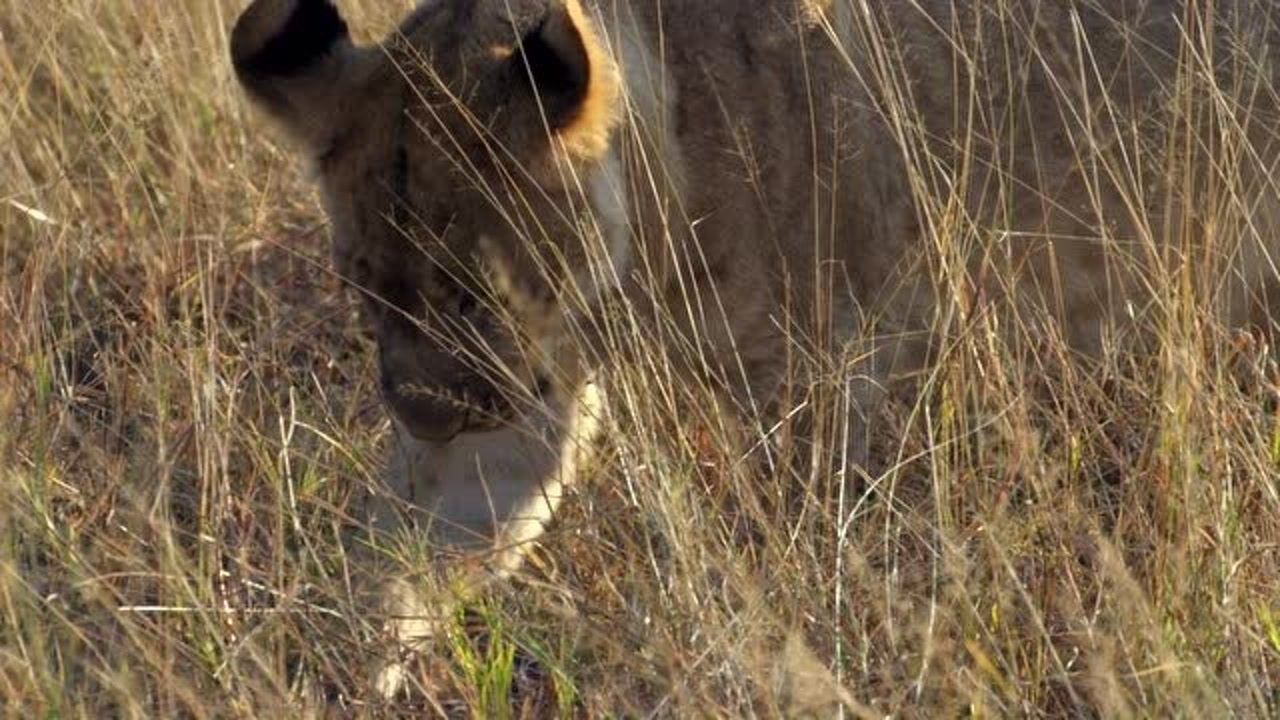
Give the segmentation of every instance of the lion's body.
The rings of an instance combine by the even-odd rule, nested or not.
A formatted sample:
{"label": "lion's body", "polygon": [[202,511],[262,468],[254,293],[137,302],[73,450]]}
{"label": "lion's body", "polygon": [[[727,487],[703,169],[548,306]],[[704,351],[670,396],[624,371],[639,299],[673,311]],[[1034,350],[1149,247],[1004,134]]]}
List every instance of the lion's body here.
{"label": "lion's body", "polygon": [[[233,50],[245,86],[312,152],[334,231],[338,270],[369,294],[388,400],[417,462],[458,468],[466,490],[427,471],[398,478],[404,494],[493,543],[536,536],[560,496],[556,457],[570,463],[575,450],[562,430],[599,350],[586,327],[600,307],[626,307],[670,343],[673,364],[722,382],[728,400],[753,421],[779,413],[798,359],[824,355],[847,374],[860,417],[866,417],[893,376],[917,371],[944,337],[981,320],[1011,329],[1009,342],[1054,339],[1086,354],[1102,351],[1120,329],[1169,321],[1161,283],[1198,273],[1193,285],[1222,321],[1254,320],[1274,284],[1277,223],[1276,51],[1280,13],[1271,2],[1227,1],[1210,10],[1171,0],[1136,3],[787,0],[434,0],[423,5],[381,49],[354,49],[325,0],[258,0],[238,26]],[[474,443],[472,431],[500,439],[533,430],[547,448],[523,472],[509,467],[510,448]],[[494,410],[495,376],[518,387],[517,410]],[[511,479],[497,501],[483,486],[486,466]],[[516,310],[475,309],[470,295]],[[864,459],[856,431],[850,458]],[[504,333],[500,318],[523,327]],[[564,341],[576,322],[578,343]]]}
{"label": "lion's body", "polygon": [[[1170,289],[1149,285],[1155,274],[1213,242],[1219,252],[1236,254],[1215,268],[1220,316],[1231,325],[1257,319],[1248,297],[1274,281],[1278,193],[1270,172],[1280,156],[1277,132],[1277,10],[1267,3],[1222,3],[1213,28],[1198,27],[1176,0],[1127,4],[1015,2],[1000,10],[983,3],[882,3],[853,28],[848,9],[833,3],[830,23],[807,28],[787,15],[794,3],[784,0],[737,11],[735,3],[663,2],[664,27],[646,15],[650,36],[664,38],[678,167],[685,168],[683,207],[698,222],[696,236],[687,238],[705,261],[703,296],[719,295],[737,340],[737,350],[761,365],[781,361],[776,317],[788,290],[805,303],[816,276],[830,276],[835,303],[844,292],[882,328],[921,332],[937,322],[939,283],[961,278],[986,299],[1016,293],[1012,309],[1044,311],[1069,346],[1087,353],[1098,353],[1109,329],[1127,323]],[[1197,193],[1239,193],[1240,213],[1254,227],[1205,227],[1215,199]],[[837,306],[838,339],[860,332],[861,317]],[[1236,168],[1205,168],[1214,152],[1246,152]],[[928,343],[910,342],[897,362],[916,368]],[[947,202],[958,218],[951,228],[937,225]],[[939,265],[959,257],[966,265],[947,271]],[[834,260],[827,273],[814,273],[814,264]],[[1219,99],[1204,94],[1211,83],[1222,87]],[[827,34],[844,39],[838,49]]]}
{"label": "lion's body", "polygon": [[[857,399],[869,406],[890,376],[918,371],[948,321],[941,295],[968,294],[984,311],[1010,315],[1020,331],[1056,337],[1083,354],[1098,354],[1114,335],[1167,322],[1161,303],[1182,264],[1199,273],[1198,295],[1229,325],[1258,321],[1274,284],[1278,195],[1271,172],[1277,164],[1277,9],[1264,3],[1222,3],[1211,17],[1173,0],[1117,6],[1092,3],[882,3],[865,12],[839,2],[600,2],[603,33],[619,52],[624,85],[634,107],[654,106],[633,136],[624,128],[615,144],[629,149],[636,135],[657,140],[627,154],[625,186],[646,187],[656,167],[668,170],[674,190],[661,218],[645,217],[634,230],[652,265],[677,264],[665,286],[667,307],[698,307],[689,331],[718,352],[714,363],[736,378],[755,412],[773,398],[799,339],[849,351],[867,360],[851,371],[870,380]],[[1211,167],[1214,154],[1240,154],[1234,167]],[[1221,216],[1243,224],[1214,225]]]}

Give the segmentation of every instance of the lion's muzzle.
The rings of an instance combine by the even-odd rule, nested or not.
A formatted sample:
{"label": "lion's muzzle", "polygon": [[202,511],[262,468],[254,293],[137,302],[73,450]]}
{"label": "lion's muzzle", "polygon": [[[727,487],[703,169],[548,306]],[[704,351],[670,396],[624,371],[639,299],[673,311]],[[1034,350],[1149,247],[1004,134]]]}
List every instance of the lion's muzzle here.
{"label": "lion's muzzle", "polygon": [[[499,390],[490,382],[448,357],[424,357],[415,353],[415,363],[396,362],[396,353],[383,348],[380,352],[380,388],[383,399],[389,411],[413,437],[425,442],[445,443],[464,432],[491,428],[501,425],[511,413],[510,404]],[[420,368],[434,368],[433,372],[423,372]]]}

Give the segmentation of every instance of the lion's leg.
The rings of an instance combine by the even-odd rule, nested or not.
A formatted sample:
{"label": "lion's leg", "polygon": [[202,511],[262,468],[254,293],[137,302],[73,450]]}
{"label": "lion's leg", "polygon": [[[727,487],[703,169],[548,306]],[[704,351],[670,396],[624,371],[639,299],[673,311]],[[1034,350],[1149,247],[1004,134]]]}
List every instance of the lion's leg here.
{"label": "lion's leg", "polygon": [[[374,524],[384,530],[394,530],[406,523],[427,537],[434,554],[433,566],[422,573],[445,585],[443,597],[428,598],[418,573],[390,572],[376,579],[377,605],[385,618],[385,630],[397,645],[397,652],[416,649],[438,633],[459,593],[471,592],[490,580],[508,576],[517,569],[529,547],[545,531],[595,436],[603,407],[598,386],[589,383],[562,413],[545,415],[522,426],[463,436],[441,447],[401,437],[391,465],[389,480],[394,496],[375,508]],[[383,695],[393,695],[403,683],[403,665],[396,658],[376,670],[376,682]]]}

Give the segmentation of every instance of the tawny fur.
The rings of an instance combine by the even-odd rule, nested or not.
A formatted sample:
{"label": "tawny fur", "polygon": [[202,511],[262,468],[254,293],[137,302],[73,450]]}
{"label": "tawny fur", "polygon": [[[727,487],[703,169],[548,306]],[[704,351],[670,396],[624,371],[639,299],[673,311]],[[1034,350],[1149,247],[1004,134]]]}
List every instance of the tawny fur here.
{"label": "tawny fur", "polygon": [[[266,106],[308,144],[334,232],[337,269],[367,294],[385,366],[436,384],[470,373],[454,356],[471,356],[516,385],[551,376],[553,397],[530,400],[503,433],[571,419],[594,357],[577,352],[592,339],[559,340],[611,299],[669,321],[662,330],[691,340],[671,360],[689,373],[720,378],[748,423],[779,416],[794,358],[819,351],[844,360],[856,411],[849,458],[865,460],[864,424],[893,378],[917,372],[946,336],[982,315],[1005,316],[1025,341],[1058,337],[1083,354],[1095,354],[1129,330],[1156,322],[1163,288],[1150,283],[1181,263],[1207,272],[1208,299],[1226,323],[1264,318],[1276,275],[1277,50],[1280,12],[1273,3],[1233,0],[1189,8],[1182,2],[892,0],[866,3],[832,0],[432,0],[376,50],[337,45],[321,69],[344,68],[337,97],[324,98],[305,76],[243,78],[254,95],[312,103],[305,113]],[[440,510],[490,546],[540,533],[553,505],[538,498],[547,475],[568,482],[542,458],[496,510],[429,471],[397,479],[421,506]],[[568,13],[592,70],[579,112],[550,139],[537,102],[510,67],[519,47],[555,12]],[[498,267],[526,331],[514,334],[486,325],[479,337],[428,339],[396,317],[432,315],[438,327],[462,326],[453,309],[481,266]],[[1243,209],[1241,224],[1222,228],[1200,207],[1215,182]],[[1178,172],[1230,135],[1239,166]],[[281,22],[293,0],[257,0],[251,22]],[[506,467],[505,448],[470,450],[477,466]],[[533,526],[505,522],[517,508],[543,508]],[[245,58],[274,31],[262,27],[246,30]],[[408,452],[440,458],[467,445],[449,448],[408,445]],[[551,453],[572,463],[563,443],[551,442]],[[1210,87],[1228,90],[1230,100],[1213,99]],[[1191,260],[1211,244],[1208,262]]]}

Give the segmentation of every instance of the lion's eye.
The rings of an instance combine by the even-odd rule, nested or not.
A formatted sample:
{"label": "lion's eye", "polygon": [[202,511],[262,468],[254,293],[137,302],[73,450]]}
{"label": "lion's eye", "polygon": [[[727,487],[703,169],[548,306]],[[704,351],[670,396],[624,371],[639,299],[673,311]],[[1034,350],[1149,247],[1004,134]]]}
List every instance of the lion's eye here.
{"label": "lion's eye", "polygon": [[476,311],[478,303],[475,295],[469,292],[464,292],[460,294],[457,303],[457,312],[460,318],[471,318]]}
{"label": "lion's eye", "polygon": [[352,265],[352,275],[351,279],[359,286],[365,286],[369,283],[372,276],[372,269],[371,265],[367,259],[361,257],[356,259]]}

